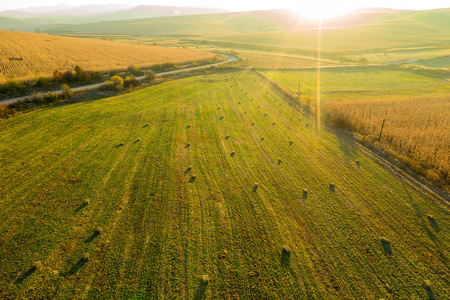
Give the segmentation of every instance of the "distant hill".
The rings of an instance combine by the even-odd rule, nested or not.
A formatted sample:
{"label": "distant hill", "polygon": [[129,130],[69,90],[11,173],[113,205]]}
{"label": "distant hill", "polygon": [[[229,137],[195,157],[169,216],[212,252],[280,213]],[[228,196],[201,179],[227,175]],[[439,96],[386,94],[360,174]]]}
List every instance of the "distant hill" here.
{"label": "distant hill", "polygon": [[0,14],[19,15],[27,16],[32,17],[42,16],[75,15],[92,15],[109,13],[119,11],[130,10],[131,6],[120,4],[94,5],[70,6],[64,4],[60,4],[55,6],[41,6],[25,8],[17,9],[0,12]]}

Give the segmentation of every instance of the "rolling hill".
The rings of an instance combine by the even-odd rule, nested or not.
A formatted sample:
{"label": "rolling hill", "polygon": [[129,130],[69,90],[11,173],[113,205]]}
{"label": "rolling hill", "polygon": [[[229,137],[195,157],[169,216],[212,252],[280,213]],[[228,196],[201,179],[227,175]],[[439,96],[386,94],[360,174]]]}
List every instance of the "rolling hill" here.
{"label": "rolling hill", "polygon": [[146,299],[175,298],[198,299],[354,299],[370,297],[376,299],[446,298],[449,290],[449,207],[413,183],[381,160],[352,141],[325,128],[318,134],[313,121],[294,109],[259,76],[250,71],[224,71],[220,74],[196,77],[165,83],[132,93],[105,99],[43,109],[0,121],[0,290],[0,298]]}
{"label": "rolling hill", "polygon": [[51,35],[4,31],[0,31],[0,84],[10,78],[23,79],[34,79],[37,74],[44,76],[51,76],[56,69],[65,70],[72,69],[76,64],[87,70],[99,70],[103,71],[115,69],[126,69],[131,63],[140,66],[148,66],[168,62],[178,63],[198,61],[211,59],[215,57],[213,53],[194,50],[159,47],[108,41],[104,40],[63,37]]}

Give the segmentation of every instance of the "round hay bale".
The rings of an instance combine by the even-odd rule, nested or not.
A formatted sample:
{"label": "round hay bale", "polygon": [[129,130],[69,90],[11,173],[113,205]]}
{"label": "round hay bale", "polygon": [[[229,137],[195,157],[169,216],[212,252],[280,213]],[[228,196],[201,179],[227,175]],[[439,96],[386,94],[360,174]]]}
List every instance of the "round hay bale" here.
{"label": "round hay bale", "polygon": [[82,259],[84,261],[88,261],[90,257],[89,254],[90,253],[84,253]]}
{"label": "round hay bale", "polygon": [[83,203],[85,205],[89,205],[90,203],[90,199],[85,199]]}
{"label": "round hay bale", "polygon": [[202,284],[207,285],[209,282],[209,276],[207,275],[202,275]]}
{"label": "round hay bale", "polygon": [[42,268],[42,263],[40,261],[36,261],[31,264],[31,269],[36,270],[38,270]]}

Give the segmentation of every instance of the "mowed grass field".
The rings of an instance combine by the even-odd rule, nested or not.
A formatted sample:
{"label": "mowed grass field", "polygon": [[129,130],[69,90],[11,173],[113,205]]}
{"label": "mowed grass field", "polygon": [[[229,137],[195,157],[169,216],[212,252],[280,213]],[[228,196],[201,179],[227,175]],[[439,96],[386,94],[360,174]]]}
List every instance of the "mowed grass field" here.
{"label": "mowed grass field", "polygon": [[[398,97],[450,93],[450,85],[447,79],[427,76],[395,66],[389,67],[371,67],[329,68],[321,69],[320,82],[321,98],[324,100],[354,100],[365,98]],[[265,71],[262,73],[280,84],[280,85],[297,93],[300,82],[300,91],[308,97],[315,99],[317,86],[317,69],[306,69],[308,70],[282,71]]]}
{"label": "mowed grass field", "polygon": [[45,76],[51,76],[56,69],[64,70],[72,70],[76,64],[87,70],[96,70],[105,71],[115,69],[125,69],[132,64],[142,67],[169,62],[180,63],[199,61],[213,59],[215,54],[203,51],[131,44],[101,40],[64,37],[51,35],[4,31],[0,31],[0,83],[3,83],[9,79],[13,78],[21,80],[35,79],[36,75]]}
{"label": "mowed grass field", "polygon": [[[0,281],[0,298],[151,299],[183,298],[250,299],[421,299],[431,296],[444,300],[449,294],[449,208],[425,196],[379,165],[356,145],[323,129],[318,137],[313,121],[295,111],[258,76],[250,71],[236,71],[169,82],[132,93],[111,98],[39,110],[0,121]],[[37,271],[29,268],[35,260],[43,264]],[[208,285],[200,283],[202,274],[210,276]],[[290,255],[281,255],[284,244],[290,248]],[[381,236],[390,241],[390,247],[381,243]],[[83,253],[89,253],[90,260],[82,261]],[[335,184],[335,191],[329,190],[330,181]],[[93,231],[98,227],[103,228],[99,235]]]}

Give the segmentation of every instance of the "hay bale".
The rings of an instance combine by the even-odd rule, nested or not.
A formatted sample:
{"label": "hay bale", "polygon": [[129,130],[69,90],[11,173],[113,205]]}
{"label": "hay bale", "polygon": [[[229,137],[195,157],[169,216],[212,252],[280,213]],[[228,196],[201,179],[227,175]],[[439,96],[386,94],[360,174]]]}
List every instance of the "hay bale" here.
{"label": "hay bale", "polygon": [[95,234],[100,234],[102,230],[102,228],[101,227],[97,227],[94,231]]}
{"label": "hay bale", "polygon": [[273,122],[275,123],[272,123],[272,127],[273,126],[277,123]]}
{"label": "hay bale", "polygon": [[85,199],[83,203],[85,205],[89,205],[90,203],[90,199]]}
{"label": "hay bale", "polygon": [[307,189],[303,189],[303,199],[306,199],[308,194],[308,193]]}
{"label": "hay bale", "polygon": [[264,141],[264,138],[261,138],[261,141]]}
{"label": "hay bale", "polygon": [[278,165],[280,165],[282,161],[282,159],[280,158],[278,158]]}
{"label": "hay bale", "polygon": [[253,191],[256,192],[258,190],[259,186],[258,182],[257,184],[256,182],[253,187]]}
{"label": "hay bale", "polygon": [[285,244],[282,248],[282,254],[286,254],[289,255],[291,253],[290,248],[286,245]]}
{"label": "hay bale", "polygon": [[222,108],[220,107],[216,108],[219,110]]}
{"label": "hay bale", "polygon": [[360,162],[357,158],[357,160],[355,160],[356,165],[359,169],[360,165]]}
{"label": "hay bale", "polygon": [[244,114],[247,114],[247,111],[245,111]]}
{"label": "hay bale", "polygon": [[90,253],[84,253],[82,257],[83,262],[84,261],[88,261],[90,257],[89,254]]}
{"label": "hay bale", "polygon": [[309,128],[309,124],[305,124],[306,129],[308,126]]}
{"label": "hay bale", "polygon": [[228,134],[225,138],[225,140],[228,140],[230,137]]}
{"label": "hay bale", "polygon": [[335,187],[334,183],[330,183],[329,186],[330,191],[333,192],[335,191]]}
{"label": "hay bale", "polygon": [[431,287],[431,282],[428,280],[424,280],[423,283],[423,287],[424,285],[425,289],[430,289]]}
{"label": "hay bale", "polygon": [[30,268],[33,270],[38,270],[42,268],[42,263],[40,261],[36,261],[32,263]]}
{"label": "hay bale", "polygon": [[435,217],[432,215],[428,214],[427,217],[427,219],[431,222],[435,222]]}
{"label": "hay bale", "polygon": [[209,276],[207,275],[202,275],[202,284],[204,285],[208,285],[209,281]]}
{"label": "hay bale", "polygon": [[230,155],[231,157],[235,156],[236,152],[234,151],[232,151]]}
{"label": "hay bale", "polygon": [[126,143],[122,142],[119,142],[121,143],[118,145],[122,146]]}
{"label": "hay bale", "polygon": [[251,124],[253,127],[255,123],[253,122]]}
{"label": "hay bale", "polygon": [[142,139],[138,138],[137,141],[138,142]]}
{"label": "hay bale", "polygon": [[238,102],[238,104],[241,104],[241,102]]}
{"label": "hay bale", "polygon": [[264,117],[268,116],[266,115],[268,114],[264,114]]}
{"label": "hay bale", "polygon": [[291,140],[289,143],[289,145],[293,146],[291,145],[293,145],[293,141]]}

